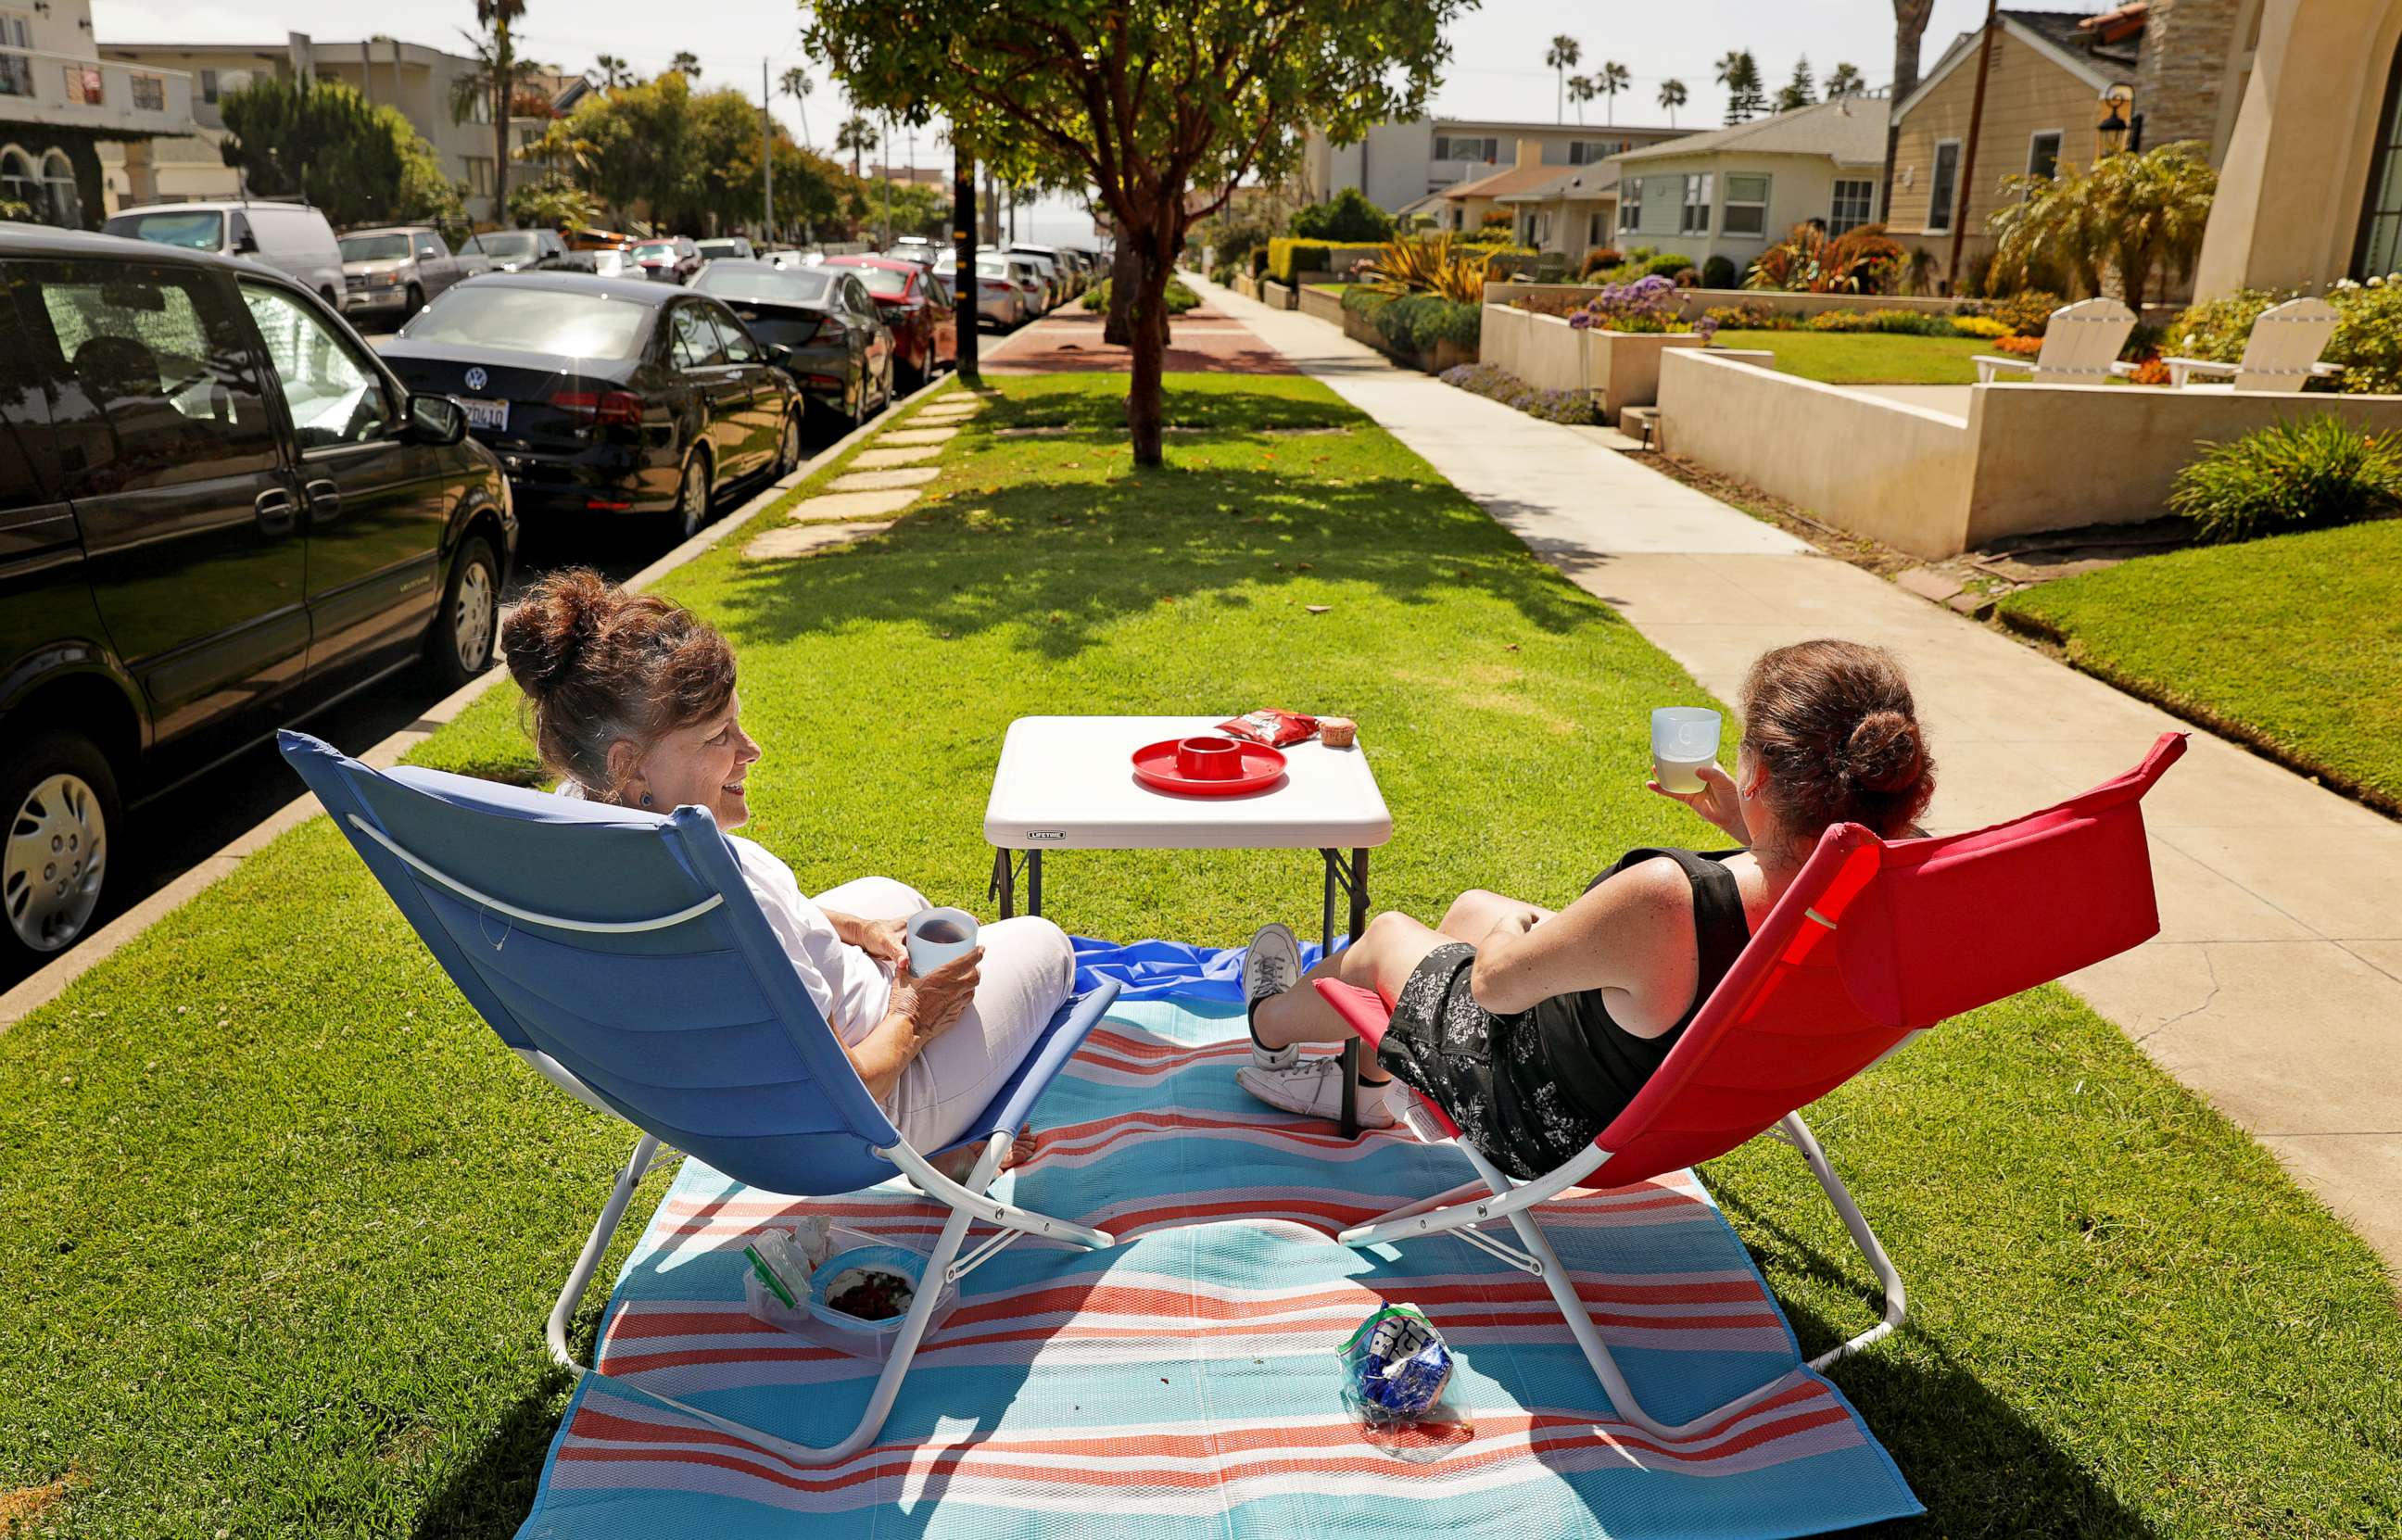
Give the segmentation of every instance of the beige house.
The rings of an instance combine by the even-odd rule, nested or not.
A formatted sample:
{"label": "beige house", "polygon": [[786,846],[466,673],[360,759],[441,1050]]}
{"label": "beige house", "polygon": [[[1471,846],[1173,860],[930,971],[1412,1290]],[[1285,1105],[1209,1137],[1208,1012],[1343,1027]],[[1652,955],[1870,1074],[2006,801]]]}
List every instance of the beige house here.
{"label": "beige house", "polygon": [[189,134],[193,118],[193,81],[179,70],[135,68],[105,59],[94,44],[89,0],[0,0],[0,199],[24,203],[37,221],[68,227],[96,228],[107,213],[104,159],[145,147],[155,137]]}
{"label": "beige house", "polygon": [[1322,200],[1347,187],[1356,188],[1378,207],[1395,215],[1421,212],[1442,215],[1440,195],[1456,186],[1513,170],[1524,163],[1529,143],[1537,163],[1561,171],[1597,166],[1624,151],[1690,134],[1692,130],[1674,127],[1520,122],[1437,117],[1374,125],[1359,143],[1336,147],[1314,128],[1305,137],[1300,180],[1306,201]]}
{"label": "beige house", "polygon": [[2245,0],[2229,39],[2224,72],[2241,83],[2218,190],[2196,276],[2197,294],[2208,296],[2241,287],[2315,288],[2345,277],[2364,279],[2402,269],[2402,0]]}
{"label": "beige house", "polygon": [[1964,34],[1953,43],[1894,113],[1897,126],[1887,231],[1904,246],[1930,252],[1938,274],[1948,273],[1954,235],[1959,237],[1963,267],[1993,246],[1986,221],[2005,202],[2004,180],[2018,172],[2050,176],[2063,161],[2089,165],[2102,150],[2095,128],[2111,109],[2104,99],[2121,88],[2120,118],[2141,108],[2133,89],[2140,66],[2147,7],[2138,4],[2100,18],[2057,12],[2005,10],[1995,23],[1984,104],[1972,151],[1968,142],[1984,28]]}
{"label": "beige house", "polygon": [[1627,153],[1618,158],[1618,245],[1682,253],[1699,268],[1713,256],[1725,256],[1740,275],[1759,254],[1798,225],[1815,222],[1835,234],[1875,222],[1890,103],[1881,96],[1842,98]]}
{"label": "beige house", "polygon": [[1619,172],[1614,165],[1606,165],[1555,172],[1549,183],[1499,197],[1496,204],[1512,213],[1513,232],[1518,242],[1543,253],[1562,253],[1568,258],[1571,270],[1579,268],[1589,250],[1612,245],[1616,232]]}

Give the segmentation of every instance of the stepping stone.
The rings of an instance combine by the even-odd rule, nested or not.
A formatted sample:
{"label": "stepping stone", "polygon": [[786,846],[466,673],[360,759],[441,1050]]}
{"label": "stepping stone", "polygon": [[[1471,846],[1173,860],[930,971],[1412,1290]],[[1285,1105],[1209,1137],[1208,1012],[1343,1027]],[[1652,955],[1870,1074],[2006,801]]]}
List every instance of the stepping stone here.
{"label": "stepping stone", "polygon": [[1956,578],[1934,569],[1920,567],[1902,571],[1894,581],[1904,589],[1936,603],[1944,603],[1963,591],[1965,584]]}
{"label": "stepping stone", "polygon": [[744,549],[745,558],[755,560],[797,557],[881,533],[892,527],[890,520],[794,526],[771,530],[753,539]]}
{"label": "stepping stone", "polygon": [[942,473],[938,467],[927,465],[915,467],[855,471],[845,474],[831,483],[830,491],[836,493],[879,490],[918,486],[936,478]]}
{"label": "stepping stone", "polygon": [[985,402],[973,398],[946,398],[929,404],[921,408],[918,415],[935,414],[972,415],[985,409]]}
{"label": "stepping stone", "polygon": [[910,488],[837,492],[808,498],[795,505],[787,516],[794,523],[852,520],[888,516],[900,513],[917,500],[918,494]]}
{"label": "stepping stone", "polygon": [[918,463],[933,459],[943,451],[936,445],[900,448],[875,448],[863,451],[849,462],[853,470],[879,469]]}
{"label": "stepping stone", "polygon": [[925,428],[899,430],[883,434],[877,441],[880,446],[907,446],[942,444],[956,436],[959,431],[957,426],[936,426]]}

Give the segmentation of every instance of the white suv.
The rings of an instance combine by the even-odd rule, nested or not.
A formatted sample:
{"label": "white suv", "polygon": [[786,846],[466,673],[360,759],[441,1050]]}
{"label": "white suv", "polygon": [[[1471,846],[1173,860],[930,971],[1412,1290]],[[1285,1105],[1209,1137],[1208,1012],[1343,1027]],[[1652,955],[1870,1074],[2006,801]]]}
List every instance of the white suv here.
{"label": "white suv", "polygon": [[290,275],[338,309],[344,293],[343,263],[338,241],[323,214],[308,204],[255,200],[148,205],[121,213],[105,221],[103,232],[185,249],[248,258]]}

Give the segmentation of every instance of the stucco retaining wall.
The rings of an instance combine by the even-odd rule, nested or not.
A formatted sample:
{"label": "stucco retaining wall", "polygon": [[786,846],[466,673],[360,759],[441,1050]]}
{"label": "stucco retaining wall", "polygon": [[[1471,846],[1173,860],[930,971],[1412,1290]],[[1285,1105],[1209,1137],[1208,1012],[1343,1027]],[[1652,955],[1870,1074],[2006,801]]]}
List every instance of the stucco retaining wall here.
{"label": "stucco retaining wall", "polygon": [[1691,334],[1626,334],[1574,327],[1566,320],[1488,302],[1481,323],[1480,360],[1503,367],[1533,387],[1549,390],[1581,390],[1595,394],[1605,421],[1615,423],[1625,407],[1652,404],[1657,398],[1660,357],[1664,351],[1701,348],[1704,339]]}
{"label": "stucco retaining wall", "polygon": [[[1918,296],[1870,296],[1693,288],[1678,291],[1680,318],[1690,321],[1697,319],[1708,309],[1747,302],[1760,303],[1775,310],[1805,318],[1830,309],[1906,309],[1937,314],[1957,314],[1967,302],[1958,299]],[[1588,298],[1599,293],[1601,285],[1590,283],[1517,283],[1488,281],[1484,291],[1486,304],[1506,304],[1512,298],[1539,295]]]}
{"label": "stucco retaining wall", "polygon": [[1343,322],[1344,313],[1339,295],[1321,288],[1306,286],[1300,291],[1298,307],[1301,312],[1340,326]]}
{"label": "stucco retaining wall", "polygon": [[1296,290],[1273,280],[1263,280],[1260,284],[1260,301],[1274,308],[1290,310],[1296,308]]}

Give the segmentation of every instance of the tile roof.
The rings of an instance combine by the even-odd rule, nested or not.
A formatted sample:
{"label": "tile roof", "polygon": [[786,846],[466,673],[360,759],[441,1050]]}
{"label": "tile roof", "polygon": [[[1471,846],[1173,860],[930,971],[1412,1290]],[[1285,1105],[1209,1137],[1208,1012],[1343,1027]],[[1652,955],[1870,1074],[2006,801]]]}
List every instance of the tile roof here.
{"label": "tile roof", "polygon": [[1525,166],[1511,166],[1481,178],[1458,184],[1443,190],[1443,195],[1446,199],[1462,199],[1474,197],[1492,199],[1535,190],[1582,169],[1539,164]]}
{"label": "tile roof", "polygon": [[2108,44],[2099,41],[2105,32],[2084,24],[2094,19],[2093,13],[2017,9],[2003,9],[1997,14],[2026,28],[2063,49],[2133,72],[2140,63],[2141,26],[2137,26],[2133,34]]}
{"label": "tile roof", "polygon": [[1882,163],[1891,103],[1884,97],[1846,97],[1626,152],[1616,158],[1622,163],[1726,152],[1827,156],[1844,165]]}
{"label": "tile roof", "polygon": [[1547,183],[1500,197],[1498,201],[1538,203],[1558,199],[1590,199],[1615,195],[1620,178],[1618,168],[1614,164],[1604,163],[1576,168],[1553,168],[1558,173]]}

